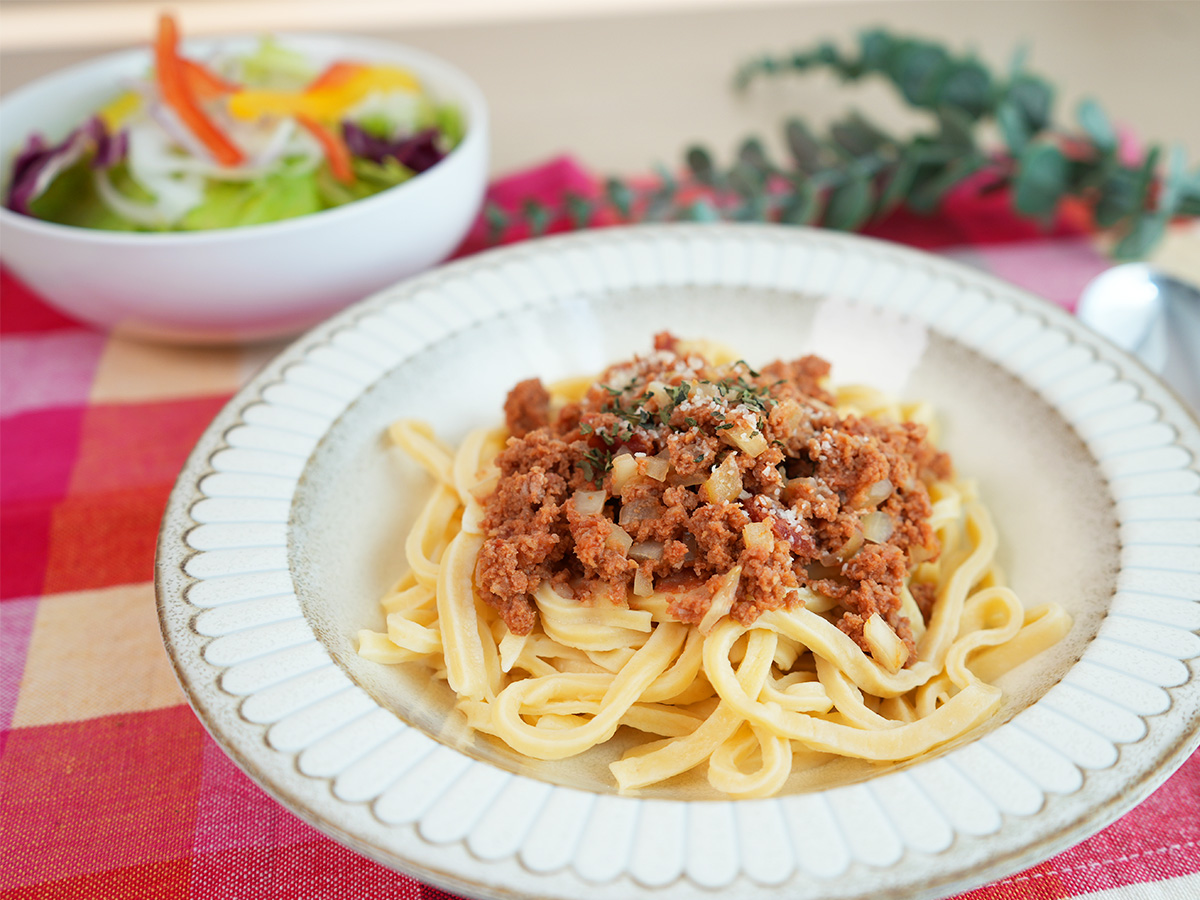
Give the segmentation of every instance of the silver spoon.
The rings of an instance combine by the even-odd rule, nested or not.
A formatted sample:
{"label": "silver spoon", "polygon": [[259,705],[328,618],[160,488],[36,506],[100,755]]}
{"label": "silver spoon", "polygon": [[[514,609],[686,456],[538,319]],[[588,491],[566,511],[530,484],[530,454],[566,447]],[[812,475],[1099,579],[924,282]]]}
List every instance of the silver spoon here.
{"label": "silver spoon", "polygon": [[1142,263],[1130,263],[1113,267],[1090,281],[1082,293],[1077,311],[1079,319],[1118,346],[1134,355],[1172,387],[1195,410],[1200,412],[1200,289]]}

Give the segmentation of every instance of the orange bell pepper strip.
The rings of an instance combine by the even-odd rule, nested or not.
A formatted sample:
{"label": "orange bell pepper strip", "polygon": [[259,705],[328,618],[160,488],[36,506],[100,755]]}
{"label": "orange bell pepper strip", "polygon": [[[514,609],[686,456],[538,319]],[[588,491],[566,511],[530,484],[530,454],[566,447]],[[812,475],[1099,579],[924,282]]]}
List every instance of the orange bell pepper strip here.
{"label": "orange bell pepper strip", "polygon": [[295,119],[312,134],[321,145],[329,163],[332,173],[337,180],[345,184],[351,184],[356,180],[351,165],[351,154],[341,137],[334,131],[306,115],[300,114]]}
{"label": "orange bell pepper strip", "polygon": [[203,64],[191,59],[181,58],[181,62],[185,71],[185,77],[192,92],[197,99],[204,100],[236,92],[240,89],[238,85],[222,77]]}
{"label": "orange bell pepper strip", "polygon": [[359,74],[367,70],[367,66],[359,63],[340,61],[331,64],[305,87],[305,93],[342,87]]}
{"label": "orange bell pepper strip", "polygon": [[159,21],[159,28],[155,43],[155,61],[157,77],[164,102],[174,110],[185,126],[190,130],[223,166],[237,166],[246,160],[243,153],[203,110],[191,88],[184,63],[178,53],[178,27],[172,16],[163,13]]}

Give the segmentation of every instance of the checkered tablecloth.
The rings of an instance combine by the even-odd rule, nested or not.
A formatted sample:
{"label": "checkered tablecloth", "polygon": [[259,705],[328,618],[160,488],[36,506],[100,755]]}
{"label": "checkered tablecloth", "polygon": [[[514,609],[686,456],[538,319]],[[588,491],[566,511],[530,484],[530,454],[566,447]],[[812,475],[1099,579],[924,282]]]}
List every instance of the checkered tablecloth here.
{"label": "checkered tablecloth", "polygon": [[[51,310],[6,272],[0,274],[0,894],[7,898],[250,900],[439,899],[449,895],[368,861],[311,828],[262,792],[217,748],[184,701],[160,641],[152,582],[155,539],[167,496],[189,450],[234,391],[283,345],[204,350],[140,343],[100,334]],[[1034,868],[964,895],[972,900],[1085,897],[1112,900],[1195,900],[1200,897],[1200,753],[1139,806],[1092,838]],[[961,197],[935,220],[895,217],[875,232],[968,262],[1070,308],[1085,282],[1107,265],[1085,228],[1068,214],[1045,234],[1008,216],[1003,198]],[[530,195],[561,202],[564,190],[595,191],[594,180],[568,160],[559,160],[493,185],[493,199],[514,205]],[[463,248],[467,253],[483,244],[482,225]]]}

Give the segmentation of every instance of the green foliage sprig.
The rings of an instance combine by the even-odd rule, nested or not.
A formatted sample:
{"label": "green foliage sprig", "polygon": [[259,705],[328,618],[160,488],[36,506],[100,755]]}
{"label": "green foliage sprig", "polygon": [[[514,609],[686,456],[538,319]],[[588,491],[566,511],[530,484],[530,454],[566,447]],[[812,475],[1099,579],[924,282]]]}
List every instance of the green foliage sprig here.
{"label": "green foliage sprig", "polygon": [[[1026,68],[1024,51],[1016,54],[1006,74],[996,75],[971,54],[956,55],[937,43],[871,30],[861,35],[855,52],[847,53],[828,42],[783,56],[764,56],[747,62],[736,72],[734,87],[745,92],[758,80],[824,69],[848,83],[877,77],[892,85],[909,106],[929,116],[929,126],[908,137],[896,137],[853,111],[819,134],[797,116],[783,122],[786,159],[773,160],[758,137],[745,138],[729,165],[720,165],[708,148],[690,146],[679,177],[660,165],[652,182],[610,178],[598,200],[569,194],[561,211],[529,200],[513,214],[491,205],[486,213],[494,237],[518,222],[537,235],[563,222],[577,228],[602,220],[687,221],[770,221],[854,231],[902,207],[921,213],[933,213],[950,191],[968,179],[979,179],[980,190],[1009,190],[1014,211],[1027,218],[1049,223],[1065,197],[1078,198],[1089,206],[1098,226],[1116,233],[1115,258],[1144,257],[1161,239],[1172,216],[1200,216],[1200,166],[1188,172],[1184,150],[1152,145],[1135,161],[1123,157],[1115,128],[1097,101],[1086,98],[1076,109],[1076,127],[1066,128],[1053,120],[1055,92],[1050,82]],[[983,147],[980,134],[990,124],[1000,133],[1002,145]]]}

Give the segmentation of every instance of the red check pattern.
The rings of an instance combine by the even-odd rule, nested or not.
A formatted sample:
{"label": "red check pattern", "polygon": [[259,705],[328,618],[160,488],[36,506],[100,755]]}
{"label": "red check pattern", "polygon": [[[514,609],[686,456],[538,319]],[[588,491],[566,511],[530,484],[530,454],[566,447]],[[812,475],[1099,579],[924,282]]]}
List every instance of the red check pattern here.
{"label": "red check pattern", "polygon": [[[218,748],[185,704],[158,638],[152,583],[155,538],[168,494],[188,452],[217,411],[251,372],[278,348],[193,350],[153,347],[101,335],[53,311],[8,273],[0,275],[0,896],[10,900],[160,898],[167,900],[307,900],[349,898],[444,900],[450,895],[369,861],[320,834],[265,795]],[[1195,755],[1144,803],[1093,837],[1037,867],[964,895],[971,900],[1101,897],[1110,900],[1200,898],[1200,755]],[[896,215],[875,229],[875,235],[942,252],[987,269],[1070,308],[1084,283],[1106,265],[1087,234],[1086,219],[1068,212],[1046,233],[1011,218],[1004,197],[959,192],[935,220]],[[494,184],[491,199],[514,208],[531,195],[557,205],[568,191],[594,195],[597,181],[569,160],[558,160]],[[460,252],[470,253],[486,243],[482,222]]]}

